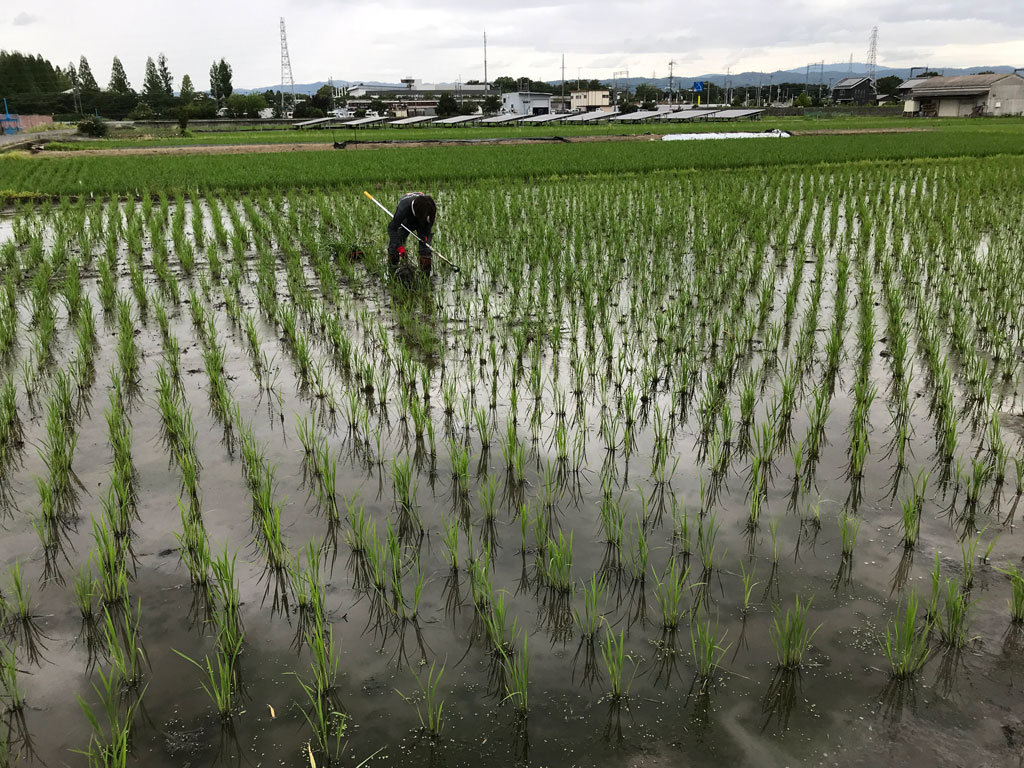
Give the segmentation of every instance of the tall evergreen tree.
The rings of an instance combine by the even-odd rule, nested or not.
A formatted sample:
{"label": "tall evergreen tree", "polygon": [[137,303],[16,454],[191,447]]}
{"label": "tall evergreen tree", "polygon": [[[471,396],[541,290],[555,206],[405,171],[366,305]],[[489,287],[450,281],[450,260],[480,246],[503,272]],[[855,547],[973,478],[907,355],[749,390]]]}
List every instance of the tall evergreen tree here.
{"label": "tall evergreen tree", "polygon": [[213,99],[219,102],[223,97],[220,86],[219,70],[217,62],[214,61],[209,71],[210,87],[210,94]]}
{"label": "tall evergreen tree", "polygon": [[78,73],[80,85],[82,92],[87,94],[99,92],[99,87],[86,58],[83,54],[80,58]]}
{"label": "tall evergreen tree", "polygon": [[143,96],[148,102],[152,103],[161,99],[165,93],[156,65],[151,57],[148,57],[146,61],[144,80],[142,91]]}
{"label": "tall evergreen tree", "polygon": [[232,78],[232,70],[230,65],[223,58],[218,62],[213,63],[210,70],[211,96],[219,101],[226,99],[233,93]]}
{"label": "tall evergreen tree", "polygon": [[111,78],[108,86],[108,90],[114,93],[122,95],[127,95],[133,92],[120,59],[115,55],[112,63]]}
{"label": "tall evergreen tree", "polygon": [[195,98],[195,90],[190,76],[187,73],[182,77],[180,91],[180,98],[185,103],[189,103]]}
{"label": "tall evergreen tree", "polygon": [[168,97],[173,96],[173,77],[170,73],[166,55],[162,52],[158,55],[157,64],[157,68],[163,89],[165,93]]}

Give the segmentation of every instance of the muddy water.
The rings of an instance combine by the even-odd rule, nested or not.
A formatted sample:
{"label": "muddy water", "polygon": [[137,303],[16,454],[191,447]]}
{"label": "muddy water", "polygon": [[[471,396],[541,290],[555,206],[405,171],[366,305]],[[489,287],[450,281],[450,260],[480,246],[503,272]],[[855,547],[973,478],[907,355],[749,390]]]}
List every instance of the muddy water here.
{"label": "muddy water", "polygon": [[[828,434],[812,487],[792,499],[792,457],[780,455],[764,518],[777,520],[778,562],[766,524],[748,533],[745,469],[735,462],[713,507],[719,527],[714,569],[701,589],[726,647],[719,676],[704,690],[695,684],[689,631],[664,632],[650,584],[611,570],[603,610],[609,627],[626,634],[630,688],[626,701],[611,700],[601,653],[572,627],[571,608],[582,609],[580,593],[563,605],[538,584],[532,532],[524,554],[511,505],[502,504],[493,533],[493,580],[530,644],[530,714],[525,722],[514,715],[494,674],[501,672],[470,599],[467,573],[452,575],[443,561],[442,517],[454,514],[451,469],[441,448],[433,480],[427,464],[417,474],[419,511],[426,531],[420,550],[426,585],[416,621],[393,623],[355,583],[353,560],[339,532],[337,553],[326,557],[327,607],[341,653],[338,700],[351,719],[343,765],[374,755],[378,765],[850,765],[1017,764],[1023,639],[1007,623],[1008,583],[990,565],[979,565],[972,596],[972,642],[959,653],[936,649],[919,683],[892,685],[878,642],[883,629],[909,585],[927,596],[931,563],[937,551],[946,577],[961,570],[960,546],[949,526],[925,525],[918,550],[905,560],[882,437],[877,435],[861,486],[863,523],[852,562],[842,560],[837,516],[850,494],[843,429],[850,417],[849,386],[838,385]],[[196,668],[174,651],[199,659],[213,652],[212,630],[198,614],[188,574],[178,559],[180,477],[161,440],[155,378],[161,343],[155,323],[142,324],[137,340],[144,351],[141,397],[131,412],[140,504],[133,549],[138,560],[131,594],[141,605],[146,687],[133,740],[133,765],[298,765],[310,735],[295,674],[307,675],[308,653],[294,651],[297,621],[293,606],[277,609],[251,530],[251,497],[234,450],[211,415],[201,350],[184,305],[168,309],[183,350],[184,389],[199,436],[203,517],[213,550],[236,549],[246,640],[239,668],[242,705],[229,725],[217,720]],[[6,566],[18,561],[31,586],[42,658],[19,678],[28,705],[16,730],[18,747],[47,765],[80,764],[89,733],[75,697],[91,701],[89,637],[74,606],[70,584],[92,549],[90,521],[108,484],[110,458],[103,412],[117,326],[98,320],[101,343],[91,404],[81,419],[74,468],[80,483],[78,528],[71,533],[61,571],[68,585],[40,581],[44,565],[33,523],[39,506],[34,478],[46,473],[35,447],[43,438],[45,398],[20,397],[28,444],[9,484],[13,501],[0,546]],[[249,368],[241,333],[218,311],[217,334],[226,345],[228,377],[242,416],[269,450],[293,554],[329,533],[305,483],[295,421],[319,407],[302,392],[277,330],[261,320],[265,349],[277,355],[279,400],[261,391]],[[586,467],[565,477],[557,514],[563,531],[574,532],[574,576],[587,579],[607,563],[597,513],[602,494],[598,472],[605,457],[597,402],[588,401],[580,421],[588,426]],[[335,428],[321,420],[338,463],[339,494],[358,497],[380,530],[395,514],[389,464],[366,467],[340,413]],[[809,620],[819,627],[801,672],[777,673],[769,635],[773,603],[791,604],[793,595],[814,596]],[[433,663],[443,667],[446,729],[438,742],[420,735],[415,707],[402,698],[416,691],[415,678]],[[680,459],[670,489],[693,510],[699,509],[704,461],[691,423],[674,432],[671,455]],[[646,484],[652,443],[646,428],[630,461],[614,456],[630,519],[641,510],[637,484]],[[478,493],[484,474],[505,475],[499,444],[485,452],[474,436],[471,497],[473,524],[481,527]],[[543,485],[543,465],[554,458],[546,416],[539,441],[528,437],[528,499]],[[650,562],[660,572],[675,550],[668,512],[650,535]],[[369,279],[358,303],[395,329],[391,300]],[[932,435],[924,407],[915,411],[915,466],[927,467]],[[394,409],[385,415],[384,452],[389,459],[407,445]],[[923,519],[941,520],[954,495],[933,482]],[[742,612],[741,561],[756,572],[751,611]],[[1017,504],[1011,488],[1004,486],[988,516]],[[68,331],[59,338],[58,365],[69,361],[75,337]],[[870,414],[878,433],[889,419],[880,398]],[[700,563],[695,553],[688,559],[692,585],[700,581]],[[810,508],[821,499],[821,528],[810,522]],[[431,402],[440,403],[440,378],[433,377]],[[501,403],[494,420],[503,426],[509,405]],[[804,434],[807,424],[797,418],[792,433]],[[246,308],[258,309],[250,290]]]}

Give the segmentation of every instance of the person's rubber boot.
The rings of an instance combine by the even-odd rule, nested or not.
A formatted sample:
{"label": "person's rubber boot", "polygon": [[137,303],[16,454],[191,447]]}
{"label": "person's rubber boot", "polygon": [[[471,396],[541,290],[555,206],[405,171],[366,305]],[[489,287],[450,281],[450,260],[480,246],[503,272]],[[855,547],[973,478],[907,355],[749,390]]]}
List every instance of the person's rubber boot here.
{"label": "person's rubber boot", "polygon": [[425,277],[429,278],[432,270],[432,257],[419,256],[419,262],[420,270]]}
{"label": "person's rubber boot", "polygon": [[398,272],[398,270],[405,261],[406,254],[404,246],[399,246],[397,250],[394,254],[389,256],[389,268],[392,273]]}

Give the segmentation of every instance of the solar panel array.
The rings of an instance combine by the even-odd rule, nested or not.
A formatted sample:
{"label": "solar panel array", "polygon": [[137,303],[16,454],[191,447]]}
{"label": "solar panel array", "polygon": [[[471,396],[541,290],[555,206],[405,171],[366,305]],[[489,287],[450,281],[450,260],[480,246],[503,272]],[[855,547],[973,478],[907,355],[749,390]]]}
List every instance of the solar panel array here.
{"label": "solar panel array", "polygon": [[341,124],[342,127],[361,127],[383,122],[386,119],[382,117],[365,117],[349,121]]}
{"label": "solar panel array", "polygon": [[708,110],[687,109],[662,116],[664,120],[679,121],[688,121],[706,118],[710,115],[715,114],[715,110]]}
{"label": "solar panel array", "polygon": [[460,115],[436,120],[431,124],[436,125],[457,125],[475,121],[481,119],[481,115]]}
{"label": "solar panel array", "polygon": [[480,122],[483,124],[501,124],[521,120],[525,117],[517,114],[503,114],[501,115],[496,115],[485,118]]}
{"label": "solar panel array", "polygon": [[611,118],[613,116],[618,114],[618,112],[606,112],[599,110],[587,112],[571,115],[565,119],[565,123],[582,123],[598,121]]}
{"label": "solar panel array", "polygon": [[303,128],[326,123],[334,119],[331,117],[324,117],[309,120],[293,124],[293,128]]}
{"label": "solar panel array", "polygon": [[627,122],[640,121],[659,117],[662,113],[658,111],[650,110],[652,111],[640,111],[613,116],[610,120],[618,122]]}
{"label": "solar panel array", "polygon": [[434,116],[415,116],[400,119],[389,122],[388,125],[397,126],[407,126],[434,120]]}
{"label": "solar panel array", "polygon": [[550,113],[548,114],[544,114],[534,115],[524,118],[522,122],[536,124],[546,123],[564,119],[568,116],[560,113]]}
{"label": "solar panel array", "polygon": [[731,119],[752,118],[763,113],[766,110],[760,109],[728,109],[715,112],[711,115],[712,119]]}

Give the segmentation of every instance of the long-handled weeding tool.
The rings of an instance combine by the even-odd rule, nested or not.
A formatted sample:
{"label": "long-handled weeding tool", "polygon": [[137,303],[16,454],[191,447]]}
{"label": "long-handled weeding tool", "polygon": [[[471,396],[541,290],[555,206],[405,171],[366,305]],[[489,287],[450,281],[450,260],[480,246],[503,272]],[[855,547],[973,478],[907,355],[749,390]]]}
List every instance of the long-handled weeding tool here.
{"label": "long-handled weeding tool", "polygon": [[[414,237],[417,241],[426,245],[434,255],[449,265],[454,271],[459,272],[458,266],[438,252],[429,243],[425,243],[417,234],[403,224],[401,227]],[[393,218],[392,212],[386,207],[372,196],[368,191],[364,191],[365,196],[379,207],[383,212],[387,214],[389,218]]]}

